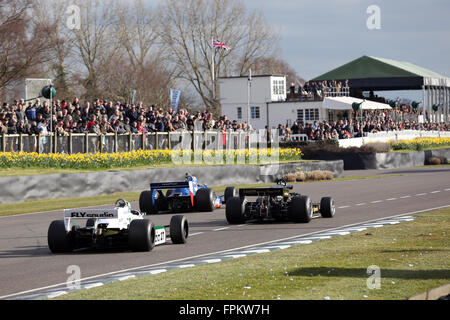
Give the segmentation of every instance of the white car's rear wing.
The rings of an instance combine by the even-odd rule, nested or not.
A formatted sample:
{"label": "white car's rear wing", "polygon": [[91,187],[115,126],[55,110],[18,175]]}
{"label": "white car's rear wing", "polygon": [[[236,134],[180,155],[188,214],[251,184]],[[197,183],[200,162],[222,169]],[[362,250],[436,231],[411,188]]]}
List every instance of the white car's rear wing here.
{"label": "white car's rear wing", "polygon": [[65,218],[74,219],[117,219],[119,214],[119,209],[117,208],[115,209],[84,209],[86,210],[80,209],[65,209],[64,212],[64,216]]}

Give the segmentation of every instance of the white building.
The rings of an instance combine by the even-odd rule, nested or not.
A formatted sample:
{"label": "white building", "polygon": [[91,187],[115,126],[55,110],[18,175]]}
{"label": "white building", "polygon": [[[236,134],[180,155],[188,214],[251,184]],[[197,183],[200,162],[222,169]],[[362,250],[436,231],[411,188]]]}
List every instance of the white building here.
{"label": "white building", "polygon": [[226,115],[231,121],[236,120],[240,123],[248,120],[247,111],[249,113],[251,126],[256,129],[264,129],[266,125],[270,128],[277,128],[279,124],[291,126],[296,120],[303,124],[310,123],[316,120],[320,121],[325,120],[332,120],[333,113],[328,114],[328,110],[321,108],[323,101],[286,101],[287,96],[286,87],[286,75],[266,75],[262,76],[253,76],[251,81],[250,108],[248,111],[248,77],[225,77],[219,79],[220,98],[222,109],[222,115]]}

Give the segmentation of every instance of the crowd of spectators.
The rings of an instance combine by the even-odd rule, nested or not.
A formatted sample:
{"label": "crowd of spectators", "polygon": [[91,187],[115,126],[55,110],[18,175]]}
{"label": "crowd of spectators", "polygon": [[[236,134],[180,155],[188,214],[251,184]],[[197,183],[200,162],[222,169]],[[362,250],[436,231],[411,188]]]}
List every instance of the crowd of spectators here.
{"label": "crowd of spectators", "polygon": [[[252,129],[245,122],[239,123],[235,120],[231,121],[224,115],[215,120],[211,112],[207,111],[191,113],[184,108],[177,111],[172,109],[164,110],[154,105],[144,106],[142,102],[131,104],[97,99],[91,103],[86,101],[83,105],[77,97],[71,102],[55,100],[51,112],[49,102],[37,100],[27,103],[23,100],[16,100],[13,104],[3,103],[0,109],[0,134],[38,134],[47,135],[50,131],[55,132],[59,137],[71,133],[92,133],[97,134],[116,133],[120,134],[154,132],[172,132],[182,128],[191,131],[217,130],[222,131],[248,131]],[[428,122],[427,115],[417,109],[400,107],[392,110],[366,110],[363,115],[363,119],[355,118],[355,114],[350,110],[338,115],[338,121],[317,121],[307,124],[300,123],[296,121],[291,125],[278,125],[279,136],[286,140],[292,140],[291,135],[306,134],[309,140],[343,139],[360,137],[368,133],[374,133],[382,131],[421,130],[435,130],[446,131],[450,130],[450,124]],[[319,84],[329,85],[325,81],[310,84],[306,83],[304,88],[310,88]],[[425,121],[417,121],[420,115],[425,116]]]}
{"label": "crowd of spectators", "polygon": [[52,131],[59,135],[67,135],[71,133],[94,133],[98,134],[113,133],[119,134],[153,132],[171,132],[180,129],[186,129],[191,131],[224,130],[245,131],[249,129],[246,122],[241,123],[229,120],[226,115],[214,120],[212,113],[206,110],[202,112],[191,113],[184,109],[176,111],[171,108],[165,111],[161,108],[152,105],[147,107],[141,102],[135,105],[126,103],[107,101],[97,99],[91,103],[87,101],[82,105],[77,97],[71,102],[55,100],[51,113],[49,104],[46,100],[41,104],[40,98],[26,104],[24,100],[15,101],[12,105],[4,102],[0,110],[0,134],[47,134]]}
{"label": "crowd of spectators", "polygon": [[424,120],[428,115],[416,109],[410,108],[398,108],[390,111],[384,110],[366,110],[363,114],[363,118],[354,118],[351,111],[347,112],[342,115],[340,120],[334,121],[317,121],[304,125],[295,121],[292,126],[284,126],[280,124],[278,128],[280,136],[284,136],[286,140],[293,140],[293,135],[306,134],[309,140],[316,140],[345,139],[362,137],[370,133],[409,130],[440,131],[450,131],[450,124],[425,121],[419,121],[419,116],[423,116]]}
{"label": "crowd of spectators", "polygon": [[297,100],[301,101],[308,100],[322,100],[326,97],[349,95],[349,83],[347,79],[343,82],[334,80],[332,81],[317,81],[305,82],[303,86],[299,84],[297,91],[294,83],[292,83],[289,89],[289,93],[288,100]]}

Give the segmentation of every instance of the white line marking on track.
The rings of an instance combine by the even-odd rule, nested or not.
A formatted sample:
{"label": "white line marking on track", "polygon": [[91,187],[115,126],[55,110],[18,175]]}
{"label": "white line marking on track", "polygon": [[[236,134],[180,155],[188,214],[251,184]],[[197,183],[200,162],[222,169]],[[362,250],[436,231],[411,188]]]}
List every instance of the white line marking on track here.
{"label": "white line marking on track", "polygon": [[450,188],[446,188],[448,189],[445,189],[445,191],[450,191]]}
{"label": "white line marking on track", "polygon": [[339,209],[349,208],[351,206],[345,205],[347,206],[341,206],[337,208]]}
{"label": "white line marking on track", "polygon": [[357,206],[362,206],[367,204],[364,202],[363,203],[359,203],[355,205]]}
{"label": "white line marking on track", "polygon": [[411,197],[410,195],[408,195],[400,197],[400,199],[412,198]]}
{"label": "white line marking on track", "polygon": [[383,202],[383,200],[377,200],[375,201],[371,201],[372,204]]}
{"label": "white line marking on track", "polygon": [[386,201],[390,201],[397,200],[397,198],[388,198],[390,199],[386,199]]}
{"label": "white line marking on track", "polygon": [[[328,231],[337,230],[350,227],[357,227],[364,228],[364,224],[371,223],[378,221],[389,219],[410,217],[411,215],[440,209],[449,208],[450,204],[447,205],[403,213],[391,216],[364,221],[357,222],[350,224],[333,228],[313,232],[301,235],[298,235],[280,239],[273,240],[261,243],[255,244],[214,252],[207,253],[168,261],[166,261],[154,264],[124,269],[96,275],[80,279],[80,281],[84,281],[97,278],[109,276],[132,271],[136,271],[161,265],[169,265],[167,264],[213,255],[229,253],[238,250],[264,245],[274,243],[282,243],[299,237],[306,238],[307,236],[322,233]],[[65,282],[43,287],[36,288],[15,293],[2,296],[0,296],[0,299],[5,299],[16,296],[58,287],[65,285],[67,284]],[[235,252],[235,255],[241,254],[241,252]],[[408,219],[404,219],[405,221],[409,221]],[[162,269],[164,272],[168,270]]]}
{"label": "white line marking on track", "polygon": [[432,194],[438,193],[442,192],[439,190],[434,191],[430,192]]}
{"label": "white line marking on track", "polygon": [[195,236],[204,233],[202,232],[196,232],[198,233],[189,234],[189,237]]}
{"label": "white line marking on track", "polygon": [[415,194],[415,196],[422,196],[428,194],[426,193],[417,193],[419,194]]}

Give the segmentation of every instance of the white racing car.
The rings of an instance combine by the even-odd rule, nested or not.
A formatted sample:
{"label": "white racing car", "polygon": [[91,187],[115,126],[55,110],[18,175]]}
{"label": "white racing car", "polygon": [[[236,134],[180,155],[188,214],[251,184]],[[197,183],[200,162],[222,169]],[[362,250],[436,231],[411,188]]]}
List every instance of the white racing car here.
{"label": "white racing car", "polygon": [[181,215],[176,215],[171,218],[170,225],[155,226],[150,219],[144,219],[144,214],[138,211],[131,209],[130,203],[122,199],[117,199],[114,209],[64,209],[64,220],[56,220],[51,223],[48,230],[48,245],[51,252],[56,253],[62,253],[71,252],[76,249],[90,247],[115,246],[127,246],[134,251],[148,251],[152,250],[154,246],[166,243],[170,237],[173,244],[180,244],[185,243],[189,233],[189,228],[187,219]]}

